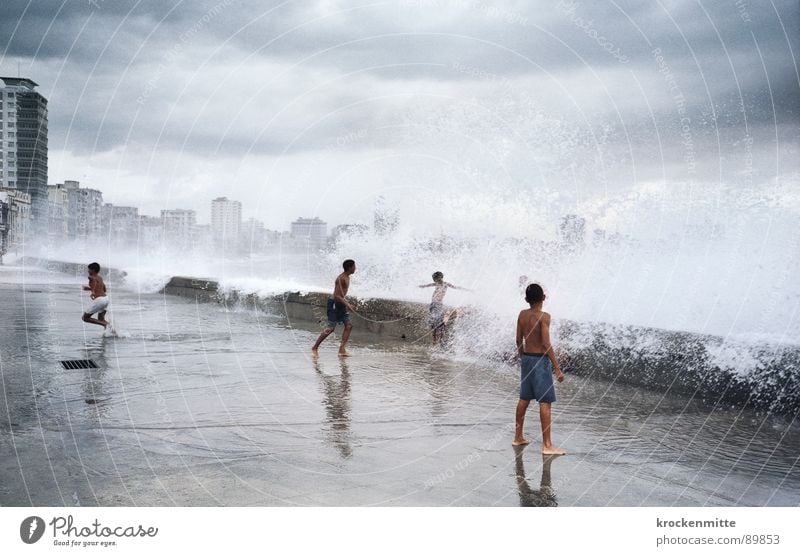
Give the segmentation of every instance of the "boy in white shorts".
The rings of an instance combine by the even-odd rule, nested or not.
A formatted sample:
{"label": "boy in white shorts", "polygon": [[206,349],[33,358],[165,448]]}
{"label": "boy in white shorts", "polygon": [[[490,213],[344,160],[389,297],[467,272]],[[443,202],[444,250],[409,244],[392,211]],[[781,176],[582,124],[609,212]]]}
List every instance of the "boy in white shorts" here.
{"label": "boy in white shorts", "polygon": [[[82,320],[85,322],[100,325],[105,328],[111,325],[105,318],[107,308],[109,301],[107,294],[107,290],[103,280],[99,274],[100,266],[98,263],[94,262],[88,265],[88,272],[89,286],[84,286],[83,289],[91,292],[92,303],[88,309],[83,315]],[[91,318],[95,313],[99,314],[97,319]]]}

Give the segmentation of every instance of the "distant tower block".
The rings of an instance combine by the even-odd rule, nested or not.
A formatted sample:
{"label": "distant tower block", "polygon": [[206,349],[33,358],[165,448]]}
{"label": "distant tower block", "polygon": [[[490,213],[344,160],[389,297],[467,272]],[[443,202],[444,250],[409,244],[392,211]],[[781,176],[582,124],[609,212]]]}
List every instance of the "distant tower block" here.
{"label": "distant tower block", "polygon": [[161,238],[164,244],[169,245],[178,249],[193,249],[196,245],[197,234],[196,213],[194,210],[181,209],[163,209],[161,212],[161,223],[162,227]]}
{"label": "distant tower block", "polygon": [[327,242],[327,223],[317,217],[313,218],[303,218],[301,217],[291,223],[291,237],[302,247],[317,249],[324,247]]}
{"label": "distant tower block", "polygon": [[48,202],[47,176],[48,172],[48,127],[47,100],[34,89],[39,85],[29,78],[9,77],[0,77],[0,120],[3,124],[0,135],[0,188],[15,189],[30,195],[31,201],[32,231],[37,234],[46,232]]}
{"label": "distant tower block", "polygon": [[242,228],[242,206],[241,202],[234,200],[230,200],[226,197],[219,197],[211,201],[211,233],[214,245],[218,250],[225,251],[235,251],[238,249],[241,230]]}

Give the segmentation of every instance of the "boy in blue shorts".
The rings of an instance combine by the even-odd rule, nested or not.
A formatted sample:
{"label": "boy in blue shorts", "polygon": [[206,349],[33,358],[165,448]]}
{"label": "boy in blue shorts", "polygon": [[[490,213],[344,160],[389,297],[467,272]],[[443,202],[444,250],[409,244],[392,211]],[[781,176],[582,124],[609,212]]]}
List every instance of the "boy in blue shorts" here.
{"label": "boy in blue shorts", "polygon": [[516,411],[516,428],[513,446],[522,446],[530,443],[523,435],[523,429],[525,414],[531,399],[539,402],[540,416],[543,439],[542,453],[548,455],[562,455],[567,452],[551,445],[551,404],[556,400],[553,377],[554,372],[558,381],[562,382],[564,377],[551,345],[549,332],[551,316],[541,310],[546,296],[539,284],[529,284],[525,291],[525,299],[529,304],[530,308],[521,311],[518,317],[516,333],[516,343],[520,357],[521,377],[520,393]]}
{"label": "boy in blue shorts", "polygon": [[350,276],[356,272],[356,265],[353,260],[348,259],[343,262],[343,272],[337,276],[332,296],[327,299],[327,326],[320,335],[312,348],[313,355],[318,355],[318,349],[320,345],[335,329],[339,323],[345,325],[339,350],[339,356],[349,356],[346,347],[352,328],[349,311],[356,311],[346,299],[350,283]]}

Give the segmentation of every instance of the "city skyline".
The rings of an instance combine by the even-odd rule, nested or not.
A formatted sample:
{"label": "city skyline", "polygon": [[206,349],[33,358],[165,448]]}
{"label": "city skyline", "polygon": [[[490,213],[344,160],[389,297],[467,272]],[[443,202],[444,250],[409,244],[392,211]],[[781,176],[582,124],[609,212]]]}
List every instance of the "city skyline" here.
{"label": "city skyline", "polygon": [[[192,208],[176,206],[158,209],[158,214],[150,214],[140,213],[140,217],[159,217],[161,212],[165,210],[170,211],[192,211],[196,213],[198,225],[212,225],[213,203],[219,199],[224,199],[241,204],[238,200],[225,197],[219,197],[215,199],[207,199],[210,209],[206,212]],[[103,206],[109,205],[114,207],[114,210],[121,209],[134,208],[140,210],[141,207],[134,205],[124,205],[116,204],[107,199],[103,190],[93,185],[84,183],[77,180],[65,180],[61,183],[48,184],[49,188],[56,187],[60,187],[66,184],[78,184],[81,189],[88,189],[101,192],[103,196]],[[248,220],[255,220],[261,222],[265,225],[269,223],[258,218],[256,213],[245,213],[242,209],[241,218],[241,224]],[[319,218],[317,215],[297,215],[286,218],[301,219],[308,218],[310,219]],[[287,232],[291,226],[292,220],[288,220],[289,224],[282,229]]]}

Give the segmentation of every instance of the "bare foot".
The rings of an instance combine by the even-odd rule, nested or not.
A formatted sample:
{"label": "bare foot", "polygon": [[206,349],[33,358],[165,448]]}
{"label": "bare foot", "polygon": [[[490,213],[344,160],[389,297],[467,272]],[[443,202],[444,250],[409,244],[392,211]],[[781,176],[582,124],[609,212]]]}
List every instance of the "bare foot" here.
{"label": "bare foot", "polygon": [[338,355],[341,357],[348,357],[352,354],[348,353],[350,352],[339,350]]}
{"label": "bare foot", "polygon": [[523,446],[529,444],[530,442],[529,440],[524,438],[519,438],[521,439],[516,439],[512,442],[512,446]]}
{"label": "bare foot", "polygon": [[555,447],[551,445],[552,446],[543,446],[542,450],[542,454],[547,455],[565,455],[566,453],[565,451],[559,448]]}
{"label": "bare foot", "polygon": [[318,349],[319,348],[315,348],[313,346],[311,350],[312,356],[317,357],[319,356]]}

